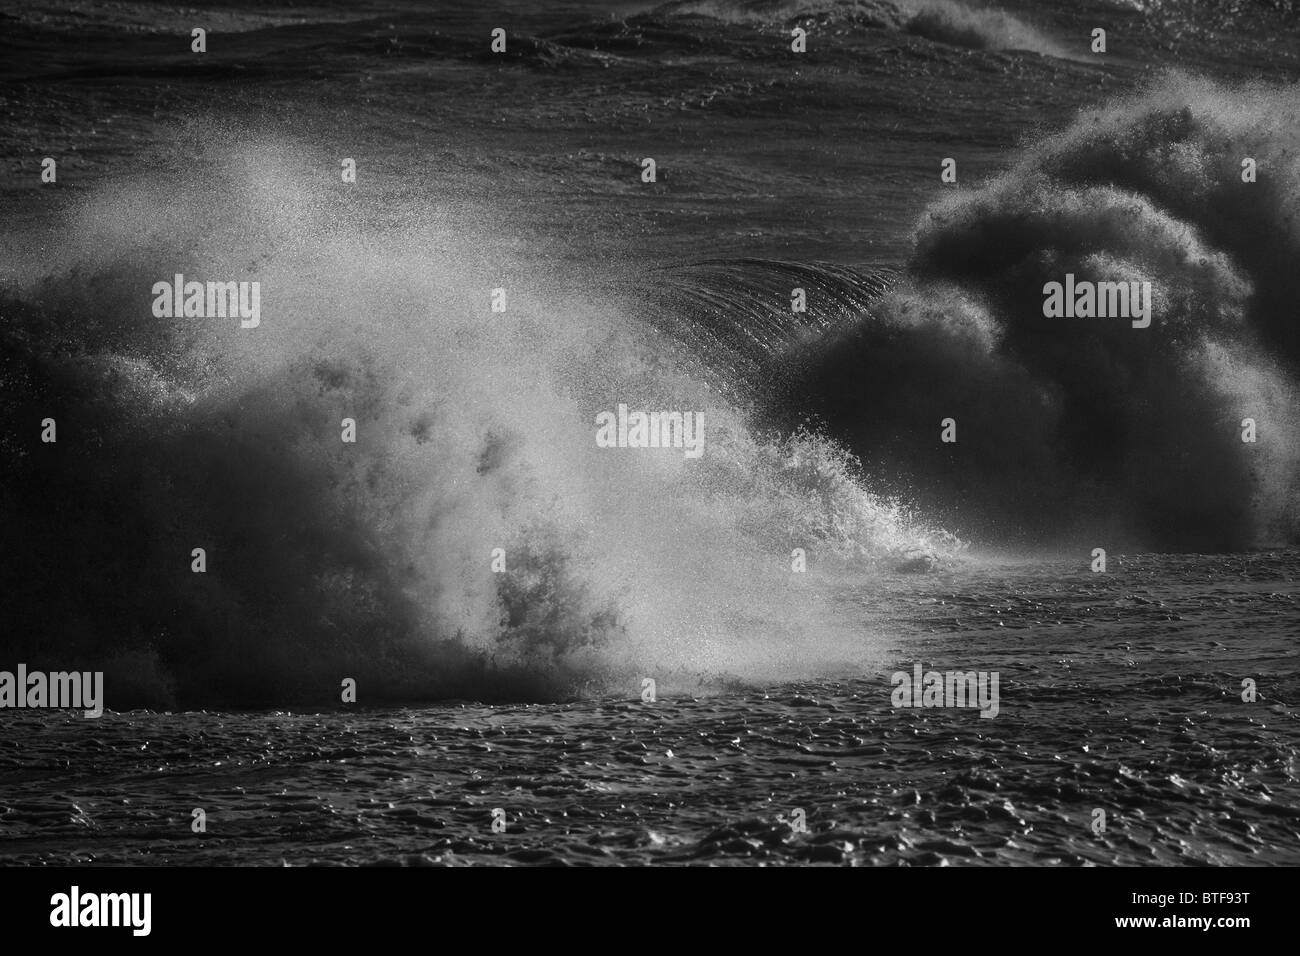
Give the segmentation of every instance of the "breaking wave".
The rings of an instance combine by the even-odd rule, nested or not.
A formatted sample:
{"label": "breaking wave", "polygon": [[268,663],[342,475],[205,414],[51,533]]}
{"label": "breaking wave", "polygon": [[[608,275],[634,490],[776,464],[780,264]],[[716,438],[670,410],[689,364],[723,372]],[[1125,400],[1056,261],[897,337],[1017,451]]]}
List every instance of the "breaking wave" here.
{"label": "breaking wave", "polygon": [[953,0],[797,0],[680,0],[655,9],[651,17],[694,15],[710,17],[732,23],[783,24],[811,22],[820,28],[842,30],[847,28],[878,29],[907,33],[934,41],[972,49],[1029,51],[1059,57],[1066,55],[1058,44],[1036,29],[1008,13],[996,9],[963,4]]}
{"label": "breaking wave", "polygon": [[[6,232],[0,287],[0,519],[0,576],[9,609],[0,657],[38,669],[105,669],[109,707],[337,701],[342,678],[356,679],[360,702],[441,698],[555,700],[591,692],[638,693],[642,677],[697,687],[866,666],[875,627],[859,602],[846,611],[827,596],[872,574],[943,566],[966,546],[1234,549],[1296,540],[1300,269],[1300,110],[1294,90],[1235,90],[1178,77],[1150,92],[1084,114],[979,189],[959,189],[924,216],[902,270],[763,260],[704,261],[649,275],[587,276],[512,257],[485,215],[428,204],[396,223],[389,207],[318,185],[319,161],[278,143],[247,146],[202,168],[100,187],[43,230]],[[261,282],[263,324],[249,331],[234,320],[153,318],[151,287],[173,275]],[[1150,281],[1155,318],[1145,330],[1111,319],[1044,319],[1042,286],[1067,274],[1094,281]],[[707,453],[597,448],[594,417],[619,405],[702,413]],[[490,313],[490,291],[502,285],[510,296],[506,314]],[[808,312],[791,311],[793,287],[807,292]],[[939,441],[943,419],[956,420],[956,443]],[[1242,159],[1256,161],[1258,182],[1242,182]],[[45,419],[56,420],[57,442],[39,441]],[[341,441],[343,419],[356,421],[356,443]],[[1256,422],[1258,442],[1241,441],[1244,419]],[[192,549],[205,549],[206,571],[192,571]],[[791,573],[800,548],[810,570]]]}
{"label": "breaking wave", "polygon": [[[748,410],[693,374],[688,353],[611,300],[591,301],[582,284],[481,252],[481,241],[428,208],[422,227],[396,227],[376,209],[321,188],[283,145],[262,144],[194,173],[108,186],[85,198],[41,236],[8,234],[0,309],[0,394],[9,422],[0,439],[0,579],[8,596],[3,658],[35,667],[105,669],[109,707],[338,701],[342,679],[356,679],[359,701],[448,698],[547,700],[612,688],[636,696],[642,676],[697,685],[863,660],[863,620],[822,623],[810,579],[938,560],[959,552],[962,544],[865,486],[855,461],[829,439],[804,430],[778,435],[751,427]],[[679,451],[596,448],[594,415],[619,404],[703,413],[707,454],[690,461]],[[261,282],[261,326],[242,330],[238,319],[155,319],[150,288],[174,276]],[[508,312],[490,313],[490,290],[507,286]],[[808,576],[791,574],[794,549],[806,552]],[[55,420],[56,442],[39,440],[46,418]],[[355,421],[356,443],[342,441],[344,418]],[[193,549],[205,550],[205,571],[193,570]]]}
{"label": "breaking wave", "polygon": [[[802,378],[787,400],[802,416],[810,410],[862,459],[869,474],[898,488],[957,533],[1022,545],[1053,541],[1177,550],[1221,550],[1296,540],[1300,330],[1294,319],[1300,283],[1300,99],[1294,89],[1229,90],[1198,79],[1173,78],[1151,92],[1084,113],[1066,130],[1028,149],[1012,168],[976,190],[960,190],[923,217],[903,279],[855,323],[801,350],[789,361]],[[1152,283],[1155,319],[1141,330],[1122,319],[1044,318],[1044,286],[1073,273],[1079,280]],[[957,421],[957,442],[940,443],[940,421]],[[1247,159],[1257,163],[1258,182],[1242,181]],[[1242,441],[1246,418],[1257,426],[1257,442]]]}

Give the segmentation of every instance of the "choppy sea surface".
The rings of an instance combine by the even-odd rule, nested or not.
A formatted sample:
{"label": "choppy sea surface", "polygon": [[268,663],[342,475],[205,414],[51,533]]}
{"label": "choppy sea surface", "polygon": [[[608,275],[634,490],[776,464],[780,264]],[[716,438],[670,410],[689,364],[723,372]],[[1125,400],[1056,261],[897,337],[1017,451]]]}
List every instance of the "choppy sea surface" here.
{"label": "choppy sea surface", "polygon": [[[883,648],[889,667],[876,674],[779,684],[713,695],[605,698],[560,704],[493,706],[469,703],[346,712],[127,712],[100,718],[8,715],[0,732],[5,863],[196,864],[488,864],[813,863],[875,865],[1047,864],[1052,865],[1255,865],[1300,863],[1299,765],[1296,554],[1287,552],[1233,557],[1128,557],[1107,577],[1064,565],[1010,566],[882,582],[835,596],[847,606],[883,604],[898,609],[899,622]],[[891,708],[889,670],[912,671],[912,660],[945,671],[951,663],[1000,673],[1000,712],[989,720],[972,710]],[[191,832],[193,809],[206,811],[206,833]],[[1255,703],[1240,698],[1246,676],[1259,685]],[[496,809],[505,810],[505,831],[492,831]],[[807,832],[793,828],[802,809]]]}
{"label": "choppy sea surface", "polygon": [[[68,2],[0,3],[0,591],[0,668],[104,670],[108,714],[0,712],[0,861],[9,864],[1300,864],[1300,590],[1300,340],[1293,313],[1300,296],[1300,32],[1294,5],[1278,2],[696,0],[673,3],[328,3],[264,7]],[[701,459],[595,447],[592,416],[622,404],[703,413],[708,443]],[[1043,320],[1041,287],[1065,274],[1153,283],[1156,321]],[[157,317],[151,287],[175,276],[261,282],[262,323]],[[924,670],[998,673],[999,711],[893,708],[891,674]],[[357,680],[358,704],[339,704],[343,679]],[[58,158],[57,182],[41,183],[42,158]],[[207,53],[190,51],[192,28],[207,29]],[[58,420],[57,443],[38,440],[46,417]]]}

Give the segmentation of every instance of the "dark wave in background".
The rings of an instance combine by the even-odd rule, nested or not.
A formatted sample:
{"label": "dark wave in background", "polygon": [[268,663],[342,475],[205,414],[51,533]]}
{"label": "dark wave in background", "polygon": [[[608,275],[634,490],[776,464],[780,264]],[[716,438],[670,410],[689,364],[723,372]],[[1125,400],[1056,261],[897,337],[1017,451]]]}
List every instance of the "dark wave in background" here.
{"label": "dark wave in background", "polygon": [[[1153,550],[1220,550],[1295,542],[1300,523],[1300,402],[1297,390],[1300,348],[1294,309],[1299,301],[1300,99],[1294,89],[1229,91],[1205,82],[1176,80],[1155,91],[1084,115],[1070,129],[1037,145],[996,181],[935,208],[921,222],[903,283],[851,328],[807,347],[790,403],[802,414],[815,413],[865,461],[868,475],[889,477],[960,532],[1024,545],[1059,539]],[[1068,272],[1081,280],[1153,283],[1152,327],[1135,330],[1126,319],[1046,319],[1042,313],[1044,283],[1062,281]],[[957,444],[935,441],[942,418],[958,420]],[[1241,161],[1249,156],[1260,164],[1259,182],[1243,183]],[[1257,422],[1259,442],[1240,440],[1245,418]]]}
{"label": "dark wave in background", "polygon": [[[336,19],[217,10],[211,59],[198,64],[158,29],[143,4],[132,27],[86,24],[73,4],[44,17],[6,11],[13,155],[65,155],[58,192],[14,185],[0,296],[0,579],[8,599],[0,663],[106,669],[112,707],[335,700],[340,676],[357,678],[364,700],[461,697],[549,700],[636,682],[649,667],[697,686],[831,669],[862,657],[862,609],[845,614],[818,591],[871,574],[940,567],[975,549],[1238,549],[1295,542],[1297,477],[1297,101],[1288,46],[1269,85],[1240,86],[1244,67],[1294,13],[1280,5],[1239,6],[1208,35],[1200,6],[1178,18],[1167,4],[726,3],[709,0],[599,14],[577,6],[522,12],[505,59],[484,53],[492,17],[479,10],[338,10]],[[708,445],[700,462],[612,454],[593,448],[592,416],[617,404],[704,411]],[[263,328],[151,319],[149,287],[173,274],[263,282]],[[1044,320],[1041,286],[1064,276],[1153,282],[1156,318],[1147,330],[1116,320]],[[1219,80],[1166,76],[1177,46],[1224,58]],[[1086,60],[1086,26],[1100,14],[1121,25],[1108,69]],[[805,62],[772,45],[794,23],[808,26],[817,53]],[[663,181],[646,191],[636,173],[649,148],[660,153]],[[487,289],[511,289],[509,325],[485,312]],[[791,584],[791,549],[808,551],[814,587]],[[962,187],[939,186],[937,159],[960,155]],[[356,189],[337,183],[338,155],[362,155]],[[36,443],[44,417],[59,421],[58,444]],[[343,416],[359,422],[358,446],[338,441]],[[1240,183],[1243,155],[1259,160],[1260,182]],[[490,574],[491,548],[506,549],[509,575]],[[1259,422],[1259,444],[1239,442],[1241,418]],[[208,549],[208,573],[189,571],[194,546]],[[944,417],[958,420],[958,443],[939,443]],[[792,287],[808,291],[809,312],[790,312]],[[1135,37],[1149,42],[1155,64],[1134,59]]]}

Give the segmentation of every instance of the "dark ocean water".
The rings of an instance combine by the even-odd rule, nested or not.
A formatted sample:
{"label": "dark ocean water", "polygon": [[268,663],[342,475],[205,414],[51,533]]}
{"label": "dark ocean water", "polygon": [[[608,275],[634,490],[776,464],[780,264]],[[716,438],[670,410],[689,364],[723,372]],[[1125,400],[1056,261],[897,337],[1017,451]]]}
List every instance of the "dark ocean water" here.
{"label": "dark ocean water", "polygon": [[[0,581],[6,594],[0,667],[104,669],[109,713],[99,720],[7,710],[0,722],[0,859],[14,863],[722,862],[1259,864],[1300,863],[1297,627],[1300,235],[1300,20],[1286,2],[703,2],[668,4],[355,4],[265,8],[67,3],[0,5],[0,205]],[[702,411],[708,442],[700,460],[594,448],[592,416],[617,404]],[[1155,323],[1043,319],[1041,285],[1064,274],[1153,282]],[[150,286],[175,275],[262,282],[262,325],[152,318]],[[913,666],[1000,674],[1000,713],[891,708],[889,675]],[[357,680],[359,705],[338,705],[341,679]],[[337,441],[342,417],[358,420],[357,445]],[[43,156],[58,157],[58,183],[40,184]],[[193,26],[208,29],[208,53],[188,52]],[[58,419],[58,444],[38,443],[44,417]],[[808,30],[808,53],[790,52],[792,27]],[[808,312],[790,312],[792,287],[808,290]],[[505,317],[487,306],[496,287],[510,295]],[[958,420],[957,444],[937,440],[947,416]],[[1104,57],[1088,49],[1096,26],[1109,32]],[[939,181],[943,158],[957,159],[958,183]],[[506,53],[489,52],[492,28],[507,29]],[[190,550],[203,546],[209,570],[191,573]],[[357,160],[357,183],[340,181],[343,157]],[[1245,417],[1258,422],[1258,443],[1239,440]]]}
{"label": "dark ocean water", "polygon": [[[13,863],[446,863],[731,863],[1252,865],[1297,863],[1298,711],[1296,553],[1227,557],[1132,558],[1107,577],[1065,565],[1009,566],[887,579],[843,590],[833,600],[847,615],[888,607],[898,619],[872,650],[887,663],[877,674],[782,683],[712,695],[671,695],[643,704],[634,686],[620,699],[524,706],[444,705],[354,712],[120,713],[99,719],[9,717],[0,733],[0,757],[6,782],[4,860]],[[953,665],[1001,672],[1001,708],[991,720],[969,710],[893,710],[888,671],[911,670],[912,658],[941,670]],[[1242,675],[1257,679],[1262,696],[1250,705],[1239,699]],[[189,830],[195,807],[207,812],[206,834]],[[505,810],[506,832],[491,831],[495,809]],[[807,832],[791,831],[796,810],[805,812]],[[1092,829],[1098,808],[1107,814],[1104,833]]]}

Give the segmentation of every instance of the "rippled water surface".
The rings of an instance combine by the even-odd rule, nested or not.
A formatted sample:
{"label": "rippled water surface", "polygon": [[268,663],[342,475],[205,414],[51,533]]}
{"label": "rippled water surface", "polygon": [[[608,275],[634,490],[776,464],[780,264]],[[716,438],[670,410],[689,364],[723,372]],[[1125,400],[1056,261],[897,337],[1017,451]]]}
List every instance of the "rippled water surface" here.
{"label": "rippled water surface", "polygon": [[[341,864],[666,863],[1047,864],[1300,864],[1300,759],[1297,552],[1236,557],[1118,557],[1104,576],[1072,563],[966,568],[927,577],[900,576],[837,596],[872,610],[906,609],[885,641],[885,666],[859,677],[738,690],[715,696],[612,699],[551,705],[493,707],[473,704],[329,713],[120,713],[99,719],[14,712],[0,727],[1,859],[7,863]],[[989,720],[970,710],[892,710],[888,674],[917,660],[936,669],[992,670],[1000,673],[1000,713]],[[1239,695],[1243,677],[1258,681],[1259,700],[1245,704]],[[191,810],[207,813],[207,833],[191,833]],[[492,810],[506,811],[506,833],[492,833]],[[807,833],[792,832],[795,809],[806,814]],[[1106,811],[1106,831],[1092,831],[1096,807]]]}

